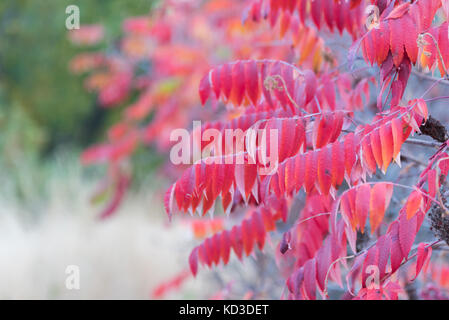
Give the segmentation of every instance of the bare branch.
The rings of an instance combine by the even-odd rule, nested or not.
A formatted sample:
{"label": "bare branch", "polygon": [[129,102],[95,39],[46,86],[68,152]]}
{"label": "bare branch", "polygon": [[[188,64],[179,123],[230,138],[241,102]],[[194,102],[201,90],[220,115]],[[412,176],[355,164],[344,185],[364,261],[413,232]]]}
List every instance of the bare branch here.
{"label": "bare branch", "polygon": [[406,143],[423,146],[428,147],[439,148],[441,145],[441,143],[440,143],[429,141],[422,140],[418,139],[410,138],[405,141],[405,143]]}
{"label": "bare branch", "polygon": [[449,81],[445,80],[440,80],[442,79],[431,76],[425,74],[421,72],[414,69],[412,69],[411,73],[423,79],[430,81],[439,81],[440,84],[447,85],[449,86]]}

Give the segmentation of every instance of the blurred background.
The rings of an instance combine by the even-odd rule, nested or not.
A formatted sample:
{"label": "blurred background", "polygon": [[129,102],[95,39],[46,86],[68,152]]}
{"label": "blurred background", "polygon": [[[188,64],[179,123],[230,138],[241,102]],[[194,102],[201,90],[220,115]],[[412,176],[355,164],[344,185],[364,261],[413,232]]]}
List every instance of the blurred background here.
{"label": "blurred background", "polygon": [[[114,46],[122,33],[122,24],[125,18],[148,14],[156,2],[148,0],[44,0],[5,0],[0,2],[0,146],[2,151],[0,159],[0,299],[28,298],[33,299],[86,298],[129,298],[146,299],[154,297],[153,292],[161,282],[183,274],[192,240],[190,229],[181,224],[169,224],[160,199],[161,185],[154,184],[155,174],[162,157],[150,148],[143,149],[134,161],[133,174],[138,177],[120,207],[109,220],[98,222],[99,206],[92,203],[92,195],[107,170],[103,167],[82,167],[79,154],[87,147],[104,139],[107,130],[120,116],[121,108],[107,109],[99,107],[97,95],[84,87],[85,77],[74,75],[69,68],[70,62],[77,54],[87,51],[85,47],[74,45],[69,39],[65,23],[67,18],[66,7],[73,4],[79,5],[81,24],[101,24],[106,31],[101,42],[91,45],[88,50],[105,52]],[[80,266],[80,290],[68,290],[66,284],[68,265]],[[182,298],[203,297],[205,293],[199,280],[172,296]]]}

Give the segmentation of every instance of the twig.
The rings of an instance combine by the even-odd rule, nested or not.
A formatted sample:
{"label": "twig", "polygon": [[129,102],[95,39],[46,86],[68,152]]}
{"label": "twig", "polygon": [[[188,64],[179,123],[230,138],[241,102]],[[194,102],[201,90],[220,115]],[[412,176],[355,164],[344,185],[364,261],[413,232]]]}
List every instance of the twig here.
{"label": "twig", "polygon": [[415,163],[420,165],[427,168],[428,164],[417,158],[411,155],[407,154],[404,154],[402,151],[401,156],[405,161],[411,162],[415,162]]}
{"label": "twig", "polygon": [[365,252],[365,249],[364,251],[360,251],[360,252],[354,255],[344,256],[346,257],[340,257],[332,262],[328,269],[325,277],[324,292],[325,297],[328,298],[328,289],[327,291],[328,278],[331,270],[334,265],[335,264],[343,260],[354,258],[361,254]]}
{"label": "twig", "polygon": [[419,139],[410,138],[406,140],[405,143],[413,144],[422,146],[429,147],[439,148],[441,145],[441,143],[436,143],[436,142],[420,140],[421,139]]}
{"label": "twig", "polygon": [[442,81],[438,82],[441,84],[448,85],[449,87],[449,81],[445,80],[441,80],[440,78],[438,78],[431,76],[425,74],[419,71],[412,69],[411,73],[423,79],[430,81],[436,81],[440,80]]}

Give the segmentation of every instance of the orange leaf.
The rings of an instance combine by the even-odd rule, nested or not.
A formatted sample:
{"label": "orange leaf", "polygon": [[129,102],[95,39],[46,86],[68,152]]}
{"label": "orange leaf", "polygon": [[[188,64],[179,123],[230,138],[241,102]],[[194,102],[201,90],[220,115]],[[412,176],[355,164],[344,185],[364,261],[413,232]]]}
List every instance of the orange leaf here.
{"label": "orange leaf", "polygon": [[409,219],[413,217],[419,209],[421,207],[423,198],[421,192],[414,190],[407,199],[406,208],[407,219]]}

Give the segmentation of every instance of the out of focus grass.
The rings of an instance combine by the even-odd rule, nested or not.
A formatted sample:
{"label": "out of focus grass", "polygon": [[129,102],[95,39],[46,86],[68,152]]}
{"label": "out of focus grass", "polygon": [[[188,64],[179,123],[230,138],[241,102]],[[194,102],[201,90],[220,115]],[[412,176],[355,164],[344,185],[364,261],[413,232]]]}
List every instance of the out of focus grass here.
{"label": "out of focus grass", "polygon": [[[140,191],[131,193],[113,217],[104,221],[98,221],[98,208],[93,207],[89,200],[96,182],[96,178],[85,175],[76,158],[67,152],[48,161],[47,165],[36,171],[33,163],[24,161],[19,164],[21,171],[16,179],[24,185],[23,194],[19,196],[7,176],[8,172],[1,170],[0,203],[0,299],[26,298],[31,299],[97,298],[136,299],[148,299],[155,286],[172,277],[187,267],[188,254],[193,245],[191,232],[187,225],[179,223],[169,224],[158,196],[152,193],[153,187],[148,186]],[[169,298],[204,298],[207,292],[201,279],[191,280],[180,290],[168,294]],[[65,270],[68,265],[77,265],[80,269],[80,290],[68,290],[65,286],[66,277]],[[46,179],[36,178],[37,174],[42,175]]]}

